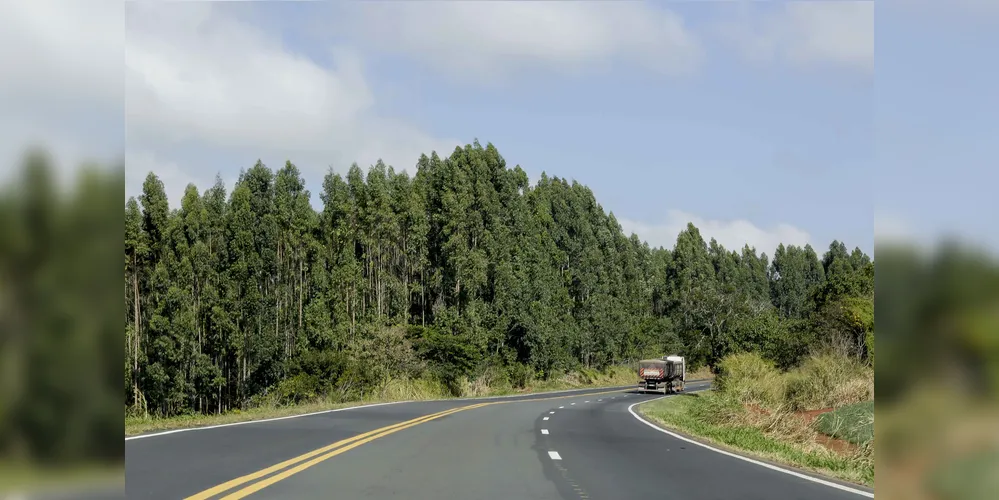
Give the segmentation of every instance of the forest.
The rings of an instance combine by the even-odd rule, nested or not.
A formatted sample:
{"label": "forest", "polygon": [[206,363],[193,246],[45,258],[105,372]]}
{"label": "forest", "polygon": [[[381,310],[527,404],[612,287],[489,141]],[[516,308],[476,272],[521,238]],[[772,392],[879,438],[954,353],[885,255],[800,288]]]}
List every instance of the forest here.
{"label": "forest", "polygon": [[835,240],[819,253],[813,247],[779,246],[771,257],[750,247],[726,249],[689,223],[672,248],[654,248],[623,230],[612,213],[605,211],[589,188],[574,181],[542,174],[534,186],[521,166],[509,167],[494,145],[473,142],[442,158],[435,153],[419,157],[413,176],[378,162],[365,172],[355,164],[345,176],[329,170],[320,189],[321,209],[314,208],[301,172],[290,160],[275,171],[258,161],[228,190],[219,177],[204,192],[188,184],[179,207],[170,207],[162,181],[150,171],[140,194],[125,201],[125,325],[124,396],[127,415],[168,416],[241,410],[271,398],[288,405],[320,396],[351,402],[393,379],[433,379],[460,396],[462,382],[489,372],[516,387],[576,370],[600,370],[667,353],[683,353],[694,367],[713,366],[727,354],[751,350],[786,369],[816,351],[834,351],[873,364],[874,262],[866,253]]}

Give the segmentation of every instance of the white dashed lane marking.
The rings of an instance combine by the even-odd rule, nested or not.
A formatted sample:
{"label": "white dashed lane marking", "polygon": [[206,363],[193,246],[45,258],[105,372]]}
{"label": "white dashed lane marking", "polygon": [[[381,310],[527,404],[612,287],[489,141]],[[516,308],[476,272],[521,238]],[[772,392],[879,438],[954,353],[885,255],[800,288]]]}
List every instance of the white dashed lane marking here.
{"label": "white dashed lane marking", "polygon": [[548,453],[551,459],[556,460],[561,460],[561,457],[557,451],[549,451]]}
{"label": "white dashed lane marking", "polygon": [[549,420],[549,416],[548,418],[547,416],[542,419],[546,421]]}
{"label": "white dashed lane marking", "polygon": [[564,409],[564,406],[560,406],[559,409]]}
{"label": "white dashed lane marking", "polygon": [[550,411],[550,414],[554,414],[556,412],[554,411]]}
{"label": "white dashed lane marking", "polygon": [[571,403],[571,405],[575,405],[577,403],[573,402],[575,403]]}
{"label": "white dashed lane marking", "polygon": [[549,433],[548,429],[542,429],[541,432],[544,435],[548,435]]}

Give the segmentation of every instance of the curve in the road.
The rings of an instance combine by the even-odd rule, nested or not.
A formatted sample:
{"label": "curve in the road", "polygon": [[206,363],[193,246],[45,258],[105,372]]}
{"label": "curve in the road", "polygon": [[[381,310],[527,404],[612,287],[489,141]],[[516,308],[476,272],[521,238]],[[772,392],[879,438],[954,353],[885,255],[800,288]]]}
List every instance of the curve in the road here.
{"label": "curve in the road", "polygon": [[870,498],[874,498],[874,493],[857,489],[846,485],[837,483],[812,476],[794,471],[734,453],[719,449],[692,439],[683,436],[665,429],[650,422],[638,414],[634,409],[635,406],[660,399],[662,398],[656,398],[652,400],[634,403],[628,407],[628,412],[635,418],[642,423],[656,430],[672,437],[721,454],[802,479]]}
{"label": "curve in the road", "polygon": [[[364,444],[411,427],[459,412],[492,405],[528,401],[543,401],[576,397],[580,397],[575,394],[545,397],[533,397],[512,401],[491,401],[459,407],[380,428],[347,438],[249,474],[239,477],[189,496],[184,500],[205,500],[248,483],[255,482],[223,497],[223,500],[238,500],[254,493],[327,460]],[[592,396],[621,391],[619,388],[610,391],[588,392],[585,396]]]}
{"label": "curve in the road", "polygon": [[[337,497],[367,499],[398,498],[437,500],[444,498],[498,500],[507,498],[581,500],[672,495],[690,500],[725,498],[772,500],[836,500],[874,495],[706,446],[648,423],[634,411],[637,404],[659,399],[636,391],[590,389],[567,394],[371,406],[354,411],[269,423],[258,422],[201,433],[187,433],[127,443],[127,497],[132,498],[322,498]],[[690,393],[710,386],[703,383],[687,385]]]}
{"label": "curve in the road", "polygon": [[[593,388],[576,389],[528,394],[518,394],[469,398],[453,398],[418,400],[410,400],[376,403],[367,404],[327,410],[276,417],[243,421],[212,425],[176,429],[126,436],[125,441],[137,440],[185,432],[209,430],[213,429],[286,420],[340,412],[411,403],[424,403],[486,401],[518,398],[522,400],[543,400],[547,394],[569,394],[561,397],[570,397],[575,393],[583,393],[589,391],[600,390]],[[630,388],[633,386],[620,386],[602,389],[616,391]]]}

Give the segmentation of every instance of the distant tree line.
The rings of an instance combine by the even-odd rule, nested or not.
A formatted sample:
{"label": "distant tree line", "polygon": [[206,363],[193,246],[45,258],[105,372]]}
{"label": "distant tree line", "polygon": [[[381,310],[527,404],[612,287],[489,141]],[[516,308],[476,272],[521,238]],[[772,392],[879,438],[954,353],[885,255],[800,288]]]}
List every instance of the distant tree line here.
{"label": "distant tree line", "polygon": [[779,246],[771,259],[747,246],[732,252],[688,224],[672,249],[651,248],[635,235],[627,236],[616,219],[599,205],[589,187],[545,174],[533,187],[521,167],[509,168],[493,144],[456,147],[450,157],[420,156],[413,177],[378,162],[365,173],[355,164],[344,177],[331,171],[322,182],[322,209],[315,211],[300,172],[290,161],[275,172],[259,162],[243,172],[230,193],[220,179],[204,192],[189,184],[178,209],[170,209],[160,178],[149,172],[140,195],[125,204],[125,398],[128,411],[166,416],[189,412],[224,412],[274,394],[337,394],[344,399],[357,398],[391,377],[431,377],[457,388],[456,381],[496,367],[512,378],[549,377],[580,368],[598,368],[671,352],[686,355],[693,365],[712,365],[728,353],[754,350],[786,368],[814,349],[833,349],[869,362],[873,354],[874,265],[870,257],[835,240],[821,257],[812,247]]}
{"label": "distant tree line", "polygon": [[[66,182],[66,170],[53,168],[48,156],[32,151],[21,168],[9,168],[0,186],[0,462],[11,471],[19,471],[18,465],[28,462],[49,466],[123,460],[121,389],[121,362],[125,356],[121,342],[121,299],[118,255],[121,231],[120,210],[125,183],[124,169],[88,168],[79,170],[73,182]],[[12,472],[1,481],[31,474]]]}

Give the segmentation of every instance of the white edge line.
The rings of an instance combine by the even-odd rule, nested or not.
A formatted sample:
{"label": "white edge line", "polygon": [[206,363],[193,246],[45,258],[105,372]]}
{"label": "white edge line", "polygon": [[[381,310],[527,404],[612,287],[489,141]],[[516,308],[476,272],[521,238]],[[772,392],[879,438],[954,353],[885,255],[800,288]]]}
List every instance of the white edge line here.
{"label": "white edge line", "polygon": [[660,432],[664,433],[681,440],[707,449],[715,452],[783,473],[823,485],[870,498],[874,498],[874,494],[829,481],[817,478],[743,456],[716,448],[687,438],[662,428],[648,421],[637,414],[633,408],[637,405],[661,399],[669,396],[663,396],[656,398],[634,403],[628,407],[628,412],[632,414],[636,419],[648,426]]}
{"label": "white edge line", "polygon": [[249,424],[269,422],[302,417],[329,413],[388,405],[407,403],[415,401],[399,401],[397,402],[391,402],[379,403],[335,409],[318,411],[309,413],[264,419],[252,420],[222,424],[208,426],[188,428],[176,429],[155,433],[130,436],[125,437],[125,441],[160,436],[182,432],[204,430]]}
{"label": "white edge line", "polygon": [[561,460],[561,457],[557,451],[549,451],[548,453],[551,459],[556,460]]}
{"label": "white edge line", "polygon": [[618,386],[620,387],[574,389],[559,391],[550,391],[537,393],[519,394],[473,398],[456,398],[425,400],[412,400],[376,403],[293,415],[263,419],[259,419],[205,426],[176,429],[153,433],[130,436],[124,437],[125,441],[154,437],[183,432],[205,430],[241,425],[269,422],[329,413],[398,404],[420,402],[424,403],[431,402],[460,402],[467,401],[472,402],[480,400],[504,399],[518,397],[541,396],[551,394],[571,393],[585,391],[591,391],[600,389],[611,390],[624,389],[631,386]]}
{"label": "white edge line", "polygon": [[549,433],[548,429],[542,429],[541,432],[541,434],[546,435],[550,434]]}

